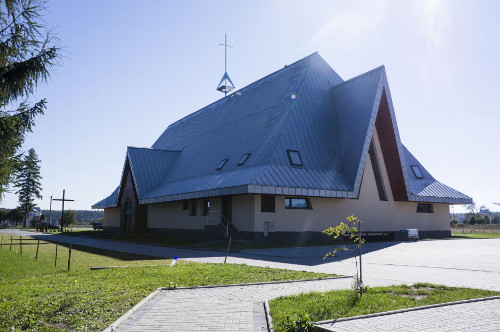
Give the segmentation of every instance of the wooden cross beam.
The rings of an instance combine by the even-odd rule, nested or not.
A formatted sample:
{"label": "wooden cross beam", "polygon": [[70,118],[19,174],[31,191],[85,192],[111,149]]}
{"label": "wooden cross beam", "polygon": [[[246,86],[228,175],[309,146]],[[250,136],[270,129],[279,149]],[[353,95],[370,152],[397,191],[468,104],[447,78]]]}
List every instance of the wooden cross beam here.
{"label": "wooden cross beam", "polygon": [[62,201],[62,206],[61,223],[61,232],[63,232],[64,210],[64,203],[68,201],[75,201],[71,199],[66,199],[65,196],[65,191],[63,188],[63,194],[62,199],[52,199],[55,201]]}

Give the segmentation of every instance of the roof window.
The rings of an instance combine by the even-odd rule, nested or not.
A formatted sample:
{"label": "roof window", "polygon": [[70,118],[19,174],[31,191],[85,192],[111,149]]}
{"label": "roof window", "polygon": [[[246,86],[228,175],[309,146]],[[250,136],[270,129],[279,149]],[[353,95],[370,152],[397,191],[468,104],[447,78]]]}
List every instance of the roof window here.
{"label": "roof window", "polygon": [[228,159],[226,158],[227,159],[223,159],[220,163],[216,169],[217,170],[218,170],[222,169],[225,165],[227,163]]}
{"label": "roof window", "polygon": [[249,153],[245,154],[244,154],[238,163],[237,166],[241,166],[245,164],[251,154]]}
{"label": "roof window", "polygon": [[412,165],[411,167],[414,173],[417,178],[423,178],[423,175],[419,167],[420,166]]}
{"label": "roof window", "polygon": [[290,163],[293,166],[303,166],[303,164],[299,151],[293,150],[287,150],[288,155]]}

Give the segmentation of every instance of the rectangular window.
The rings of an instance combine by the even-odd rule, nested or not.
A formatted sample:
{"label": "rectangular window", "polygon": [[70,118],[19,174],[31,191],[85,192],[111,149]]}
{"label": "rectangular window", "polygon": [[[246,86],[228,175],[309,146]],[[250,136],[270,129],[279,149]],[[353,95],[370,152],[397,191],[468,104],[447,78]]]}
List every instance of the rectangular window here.
{"label": "rectangular window", "polygon": [[220,163],[216,169],[217,170],[218,170],[222,169],[225,165],[227,163],[228,159],[223,159]]}
{"label": "rectangular window", "polygon": [[418,202],[417,209],[416,213],[433,213],[433,204],[419,203]]}
{"label": "rectangular window", "polygon": [[248,159],[250,155],[250,153],[246,154],[244,154],[240,160],[237,165],[240,166],[244,165]]}
{"label": "rectangular window", "polygon": [[183,210],[187,210],[185,211],[189,210],[189,200],[183,200]]}
{"label": "rectangular window", "polygon": [[419,167],[420,166],[412,165],[411,167],[413,171],[415,176],[418,178],[423,178],[423,176]]}
{"label": "rectangular window", "polygon": [[190,216],[196,216],[197,208],[197,201],[192,199],[191,204]]}
{"label": "rectangular window", "polygon": [[209,200],[204,200],[203,203],[203,207],[202,214],[203,216],[207,216],[208,215],[209,207],[210,205]]}
{"label": "rectangular window", "polygon": [[287,150],[288,155],[290,163],[293,166],[303,166],[303,164],[299,151],[289,150]]}
{"label": "rectangular window", "polygon": [[288,209],[312,209],[309,198],[296,198],[286,197],[285,200],[285,208]]}
{"label": "rectangular window", "polygon": [[261,198],[261,212],[275,212],[275,196],[266,195],[262,195]]}

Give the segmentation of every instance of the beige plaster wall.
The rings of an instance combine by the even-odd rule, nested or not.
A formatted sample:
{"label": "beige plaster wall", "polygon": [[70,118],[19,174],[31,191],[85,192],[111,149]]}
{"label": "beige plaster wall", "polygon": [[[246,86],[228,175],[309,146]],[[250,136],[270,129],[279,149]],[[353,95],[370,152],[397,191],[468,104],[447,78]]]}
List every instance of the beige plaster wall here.
{"label": "beige plaster wall", "polygon": [[106,227],[112,227],[119,228],[120,226],[120,213],[121,209],[118,207],[116,208],[108,208],[104,209],[104,219],[103,226]]}
{"label": "beige plaster wall", "polygon": [[370,158],[367,159],[360,191],[359,199],[347,199],[310,197],[312,210],[284,209],[284,202],[285,196],[276,196],[276,213],[266,213],[260,212],[260,195],[256,195],[255,214],[255,232],[264,232],[264,221],[273,223],[274,231],[296,232],[307,231],[321,231],[330,226],[338,224],[348,216],[354,214],[364,221],[362,230],[369,231],[397,231],[409,228],[415,228],[426,231],[450,230],[449,217],[449,204],[434,204],[434,213],[416,213],[417,202],[395,202],[393,199],[388,178],[378,140],[376,132],[374,134],[375,148],[380,166],[385,190],[389,201],[380,201]]}
{"label": "beige plaster wall", "polygon": [[[254,230],[255,207],[256,203],[256,195],[238,195],[232,197],[232,222],[238,231],[246,231],[253,232]],[[259,202],[259,208],[260,206],[260,200]]]}
{"label": "beige plaster wall", "polygon": [[[194,229],[202,231],[207,223],[208,216],[202,216],[203,204],[204,199],[197,199],[197,211],[196,216],[190,216],[191,200],[190,201],[188,210],[183,210],[183,201],[168,202],[148,205],[148,228]],[[209,210],[220,210],[220,198],[209,198],[210,206]],[[213,221],[209,224],[215,224]]]}

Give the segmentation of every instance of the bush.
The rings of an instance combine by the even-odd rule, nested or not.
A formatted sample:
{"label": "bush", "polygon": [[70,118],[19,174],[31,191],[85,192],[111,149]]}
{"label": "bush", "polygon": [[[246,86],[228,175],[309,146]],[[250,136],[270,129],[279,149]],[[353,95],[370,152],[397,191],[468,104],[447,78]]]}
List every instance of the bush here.
{"label": "bush", "polygon": [[310,317],[306,312],[305,314],[301,314],[297,317],[295,319],[291,319],[288,315],[281,331],[288,332],[313,332],[315,329],[314,325]]}

